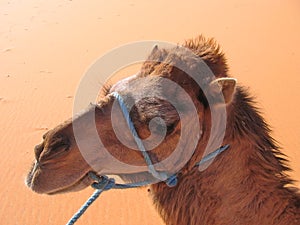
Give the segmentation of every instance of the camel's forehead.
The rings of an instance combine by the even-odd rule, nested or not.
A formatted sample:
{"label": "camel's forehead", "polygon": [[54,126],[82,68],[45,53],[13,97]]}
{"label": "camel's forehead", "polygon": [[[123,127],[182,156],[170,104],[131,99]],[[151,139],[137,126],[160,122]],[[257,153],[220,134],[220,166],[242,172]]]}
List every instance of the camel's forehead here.
{"label": "camel's forehead", "polygon": [[134,96],[139,96],[142,94],[157,92],[157,89],[161,89],[162,86],[164,86],[164,82],[162,82],[163,78],[160,76],[151,76],[141,77],[136,74],[124,79],[123,79],[119,81],[110,88],[109,93],[116,92],[126,95],[129,94],[133,97]]}
{"label": "camel's forehead", "polygon": [[121,92],[125,90],[128,86],[129,82],[137,78],[137,74],[135,74],[131,76],[123,79],[119,81],[112,86],[110,90],[110,92]]}

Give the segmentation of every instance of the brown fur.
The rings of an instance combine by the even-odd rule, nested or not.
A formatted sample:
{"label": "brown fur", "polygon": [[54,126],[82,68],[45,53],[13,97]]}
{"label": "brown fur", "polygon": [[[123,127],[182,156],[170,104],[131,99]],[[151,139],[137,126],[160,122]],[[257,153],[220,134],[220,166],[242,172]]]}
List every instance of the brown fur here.
{"label": "brown fur", "polygon": [[[173,188],[169,188],[163,183],[156,184],[151,187],[153,199],[159,210],[167,225],[202,224],[287,224],[300,224],[300,199],[294,188],[287,188],[286,184],[292,184],[291,180],[284,172],[290,169],[285,165],[286,160],[282,158],[283,156],[269,134],[270,130],[253,105],[252,99],[248,97],[246,91],[241,88],[238,88],[234,103],[230,106],[229,121],[224,142],[231,144],[230,150],[217,157],[213,164],[204,171],[200,173],[196,167],[180,175],[178,187]],[[200,159],[196,156],[190,160],[192,165]],[[202,144],[197,150],[201,153],[201,147],[206,146]]]}
{"label": "brown fur", "polygon": [[[208,168],[201,172],[194,166],[196,162],[200,161],[209,138],[211,122],[210,108],[203,92],[193,80],[182,71],[172,65],[179,63],[189,70],[198,71],[204,83],[211,82],[210,78],[202,74],[197,58],[190,56],[184,55],[180,49],[155,49],[144,64],[138,77],[147,77],[147,83],[141,84],[133,80],[128,83],[129,87],[120,93],[129,101],[139,92],[155,92],[158,96],[163,93],[174,96],[186,109],[186,116],[189,117],[189,108],[185,104],[185,100],[174,90],[163,90],[159,89],[160,77],[169,78],[184,88],[192,99],[197,109],[202,136],[192,157],[184,166],[178,175],[179,180],[178,185],[172,188],[168,187],[163,182],[151,185],[151,195],[158,210],[167,225],[192,225],[205,224],[210,225],[233,224],[277,224],[283,225],[300,224],[300,197],[295,188],[287,187],[292,185],[292,180],[284,173],[289,169],[279,147],[270,135],[270,129],[261,116],[252,99],[244,88],[237,87],[231,102],[227,104],[227,126],[223,144],[230,144],[230,149],[219,155]],[[73,136],[72,121],[68,121],[46,134],[43,145],[37,148],[36,156],[37,162],[28,177],[28,184],[33,190],[43,193],[54,193],[80,189],[89,185],[92,181],[87,178],[86,173],[93,169],[83,161]],[[150,135],[148,124],[151,119],[158,116],[164,119],[167,125],[167,136],[161,144],[150,152],[151,157],[154,162],[160,161],[170,155],[178,142],[180,135],[181,126],[180,119],[173,106],[158,98],[149,98],[141,101],[136,104],[131,112],[131,116],[141,138],[146,138]],[[113,156],[126,163],[137,165],[146,165],[140,153],[122,145],[115,135],[111,125],[110,114],[113,100],[112,96],[106,95],[95,109],[89,109],[73,121],[82,124],[84,136],[88,138],[90,124],[86,117],[95,110],[96,114],[95,118],[99,135],[104,145]],[[206,39],[201,36],[195,39],[187,41],[184,46],[190,49],[208,65],[216,77],[227,77],[228,69],[224,56],[219,47],[213,39]],[[122,171],[114,171],[110,173],[118,174],[127,180],[133,180],[142,176],[147,171],[138,171],[132,174],[122,175]],[[51,175],[51,171],[55,171],[56,181],[51,183],[47,177]],[[55,151],[61,147],[68,149],[67,153],[60,155]],[[127,126],[119,110],[120,126]],[[131,136],[125,132],[126,138],[133,141]],[[99,164],[105,167],[107,162],[103,160]],[[186,145],[191,144],[194,140],[187,140]],[[152,62],[159,59],[162,63]],[[104,94],[108,94],[112,90],[107,90]],[[188,126],[193,127],[192,121]]]}

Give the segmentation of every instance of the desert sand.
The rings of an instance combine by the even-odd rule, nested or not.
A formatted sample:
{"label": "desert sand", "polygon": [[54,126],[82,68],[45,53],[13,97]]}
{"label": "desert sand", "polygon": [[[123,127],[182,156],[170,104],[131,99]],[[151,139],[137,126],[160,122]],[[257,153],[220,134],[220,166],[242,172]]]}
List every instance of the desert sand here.
{"label": "desert sand", "polygon": [[[0,215],[1,225],[65,224],[92,192],[91,188],[75,193],[53,196],[38,195],[29,190],[24,184],[26,174],[34,157],[33,147],[40,142],[42,134],[71,116],[74,96],[81,78],[89,66],[99,57],[113,48],[130,42],[144,40],[159,40],[178,43],[202,33],[208,37],[214,37],[222,46],[227,56],[231,75],[237,78],[240,83],[249,87],[256,99],[266,119],[274,131],[273,135],[279,142],[290,160],[291,176],[300,181],[300,108],[299,104],[300,90],[300,4],[298,0],[282,1],[185,1],[121,1],[39,1],[34,0],[22,1],[9,0],[0,2],[0,144],[1,158],[0,169],[1,173],[0,192],[1,206]],[[151,203],[146,188],[133,190],[119,191],[110,191],[103,194],[78,222],[78,224],[127,225],[143,225],[163,224]]]}

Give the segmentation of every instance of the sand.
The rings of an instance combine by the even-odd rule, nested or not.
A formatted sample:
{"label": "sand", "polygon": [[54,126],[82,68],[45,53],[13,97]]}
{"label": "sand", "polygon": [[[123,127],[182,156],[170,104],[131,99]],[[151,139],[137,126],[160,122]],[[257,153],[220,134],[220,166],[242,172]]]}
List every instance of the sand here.
{"label": "sand", "polygon": [[[177,43],[201,33],[207,36],[216,38],[226,53],[231,70],[230,74],[237,78],[239,82],[249,87],[256,99],[266,119],[271,125],[274,131],[273,136],[278,140],[291,161],[290,165],[294,170],[290,175],[295,179],[300,180],[300,116],[299,98],[300,94],[300,4],[298,0],[284,1],[266,1],[260,2],[231,0],[226,1],[183,1],[179,4],[172,1],[88,1],[53,1],[45,2],[30,0],[26,1],[0,1],[0,144],[1,158],[0,169],[1,173],[0,192],[1,205],[0,216],[1,224],[11,225],[20,224],[24,225],[43,224],[65,224],[70,217],[93,191],[90,187],[82,192],[53,196],[37,195],[24,186],[24,179],[33,158],[33,147],[41,141],[42,134],[72,115],[72,106],[77,87],[84,73],[94,60],[113,48],[129,42],[143,40],[163,40]],[[147,193],[146,189],[107,192],[90,208],[78,224],[133,225],[142,224],[146,225],[163,224],[152,205]]]}

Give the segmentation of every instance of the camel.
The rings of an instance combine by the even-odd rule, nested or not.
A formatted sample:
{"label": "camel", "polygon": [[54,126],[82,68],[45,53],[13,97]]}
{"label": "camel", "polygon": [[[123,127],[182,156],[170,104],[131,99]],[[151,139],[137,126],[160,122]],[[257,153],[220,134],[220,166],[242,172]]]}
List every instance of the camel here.
{"label": "camel", "polygon": [[[169,95],[186,107],[184,98],[175,88],[160,88],[161,78],[169,79],[183,89],[192,100],[195,108],[201,136],[197,141],[193,152],[176,173],[179,181],[176,186],[170,187],[164,182],[157,182],[150,185],[149,192],[156,207],[166,225],[196,225],[201,224],[214,225],[261,224],[300,225],[300,196],[297,188],[293,186],[293,180],[285,173],[291,169],[287,165],[287,160],[276,141],[271,136],[271,130],[260,113],[247,89],[237,84],[236,80],[228,75],[229,71],[224,54],[214,39],[199,37],[185,41],[182,46],[190,50],[207,65],[215,76],[215,80],[209,80],[201,70],[198,59],[186,55],[178,48],[165,49],[155,46],[137,75],[104,88],[102,97],[95,107],[89,107],[79,115],[59,125],[46,133],[43,137],[43,142],[35,147],[35,159],[26,181],[28,186],[37,193],[54,194],[81,190],[91,185],[94,181],[87,175],[91,170],[100,175],[112,174],[117,175],[127,181],[134,181],[147,174],[147,168],[141,153],[122,144],[115,134],[112,125],[111,113],[115,99],[111,92],[117,92],[130,99],[139,93],[149,90],[159,96],[162,91]],[[162,99],[153,97],[139,100],[129,112],[140,139],[152,137],[156,130],[150,132],[149,121],[158,116],[164,120],[166,127],[165,136],[159,145],[155,146],[149,153],[153,163],[161,162],[169,156],[176,147],[183,128],[180,117],[173,105]],[[97,159],[97,171],[84,159],[78,147],[72,127],[76,123],[81,127],[83,138],[89,138],[91,124],[87,119],[87,115],[93,115],[98,135],[106,149],[113,157],[126,164],[136,165],[137,170],[123,171],[104,157]],[[212,125],[211,111],[222,107],[226,109],[226,127],[221,145],[230,144],[229,149],[217,155],[205,169],[200,170],[195,164],[201,160],[208,144]],[[202,81],[208,83],[206,90],[202,90],[196,82],[183,71],[174,66],[177,63],[198,74]],[[124,126],[124,138],[133,142],[131,135],[126,130],[125,120],[117,106],[119,126]],[[92,140],[87,140],[100,155],[105,151],[98,146],[93,145]],[[190,109],[185,109],[182,116],[189,118]],[[185,146],[191,145],[193,140],[187,140]],[[208,95],[212,97],[213,101],[207,102]],[[216,96],[217,92],[222,94],[222,99]],[[196,135],[188,133],[191,139]],[[188,124],[187,128],[191,128],[194,124]],[[144,78],[142,83],[138,78]],[[184,157],[184,153],[179,157]]]}

